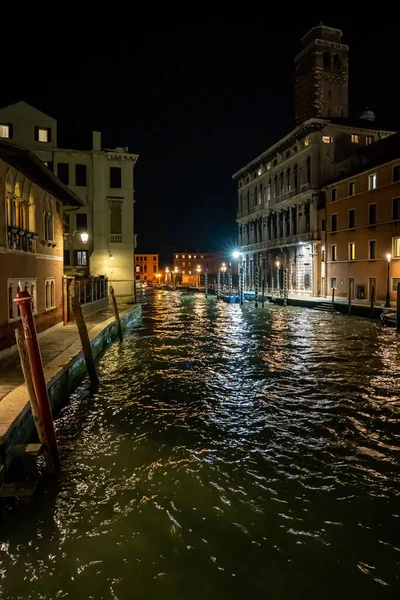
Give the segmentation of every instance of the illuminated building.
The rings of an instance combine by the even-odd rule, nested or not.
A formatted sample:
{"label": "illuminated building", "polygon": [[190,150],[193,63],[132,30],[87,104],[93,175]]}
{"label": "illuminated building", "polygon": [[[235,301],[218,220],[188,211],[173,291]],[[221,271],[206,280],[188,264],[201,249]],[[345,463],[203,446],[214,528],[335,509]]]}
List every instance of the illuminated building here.
{"label": "illuminated building", "polygon": [[135,272],[137,281],[146,281],[157,282],[157,275],[159,272],[159,254],[135,254]]}

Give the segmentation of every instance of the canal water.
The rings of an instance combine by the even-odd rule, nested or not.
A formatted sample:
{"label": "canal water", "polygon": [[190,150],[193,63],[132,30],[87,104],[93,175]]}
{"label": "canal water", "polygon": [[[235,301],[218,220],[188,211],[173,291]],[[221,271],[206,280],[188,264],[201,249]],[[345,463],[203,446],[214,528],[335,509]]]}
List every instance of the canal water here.
{"label": "canal water", "polygon": [[32,504],[2,510],[0,545],[0,599],[188,599],[399,598],[400,589],[400,458],[400,344],[393,329],[382,329],[377,322],[297,308],[270,307],[256,310],[253,306],[226,305],[204,297],[159,291],[144,301],[142,322],[129,330],[122,345],[115,343],[100,360],[101,388],[92,396],[85,381],[61,413],[57,426],[63,468],[59,482],[44,481]]}

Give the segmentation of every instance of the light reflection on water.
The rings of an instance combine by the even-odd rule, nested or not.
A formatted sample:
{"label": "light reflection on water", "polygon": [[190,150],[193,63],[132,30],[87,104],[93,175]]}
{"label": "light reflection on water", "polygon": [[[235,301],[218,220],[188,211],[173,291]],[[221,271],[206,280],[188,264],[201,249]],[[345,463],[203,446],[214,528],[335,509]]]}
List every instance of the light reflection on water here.
{"label": "light reflection on water", "polygon": [[208,299],[158,292],[144,310],[143,323],[130,331],[122,345],[114,344],[100,362],[102,386],[93,398],[84,383],[57,420],[63,469],[59,483],[47,483],[32,505],[3,513],[0,546],[0,598],[209,599],[218,598],[306,598],[395,597],[400,588],[399,465],[400,434],[399,399],[400,346],[394,330],[381,329],[377,323],[300,309],[274,307],[256,311],[253,306],[230,306]]}

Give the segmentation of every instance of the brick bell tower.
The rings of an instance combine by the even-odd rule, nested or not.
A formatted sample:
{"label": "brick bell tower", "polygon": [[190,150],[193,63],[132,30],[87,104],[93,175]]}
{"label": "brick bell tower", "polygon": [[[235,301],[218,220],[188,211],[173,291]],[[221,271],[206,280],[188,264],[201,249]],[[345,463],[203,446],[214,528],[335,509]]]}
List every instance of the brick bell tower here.
{"label": "brick bell tower", "polygon": [[311,29],[301,40],[302,49],[295,59],[295,108],[296,126],[311,118],[348,117],[348,46],[341,43],[342,31],[321,25]]}

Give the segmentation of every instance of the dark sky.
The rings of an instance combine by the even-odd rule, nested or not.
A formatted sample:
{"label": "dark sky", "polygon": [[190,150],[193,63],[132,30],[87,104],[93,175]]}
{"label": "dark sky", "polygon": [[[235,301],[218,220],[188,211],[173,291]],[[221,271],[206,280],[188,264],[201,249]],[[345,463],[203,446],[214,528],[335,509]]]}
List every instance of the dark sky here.
{"label": "dark sky", "polygon": [[[84,35],[57,32],[57,39],[36,37],[22,60],[11,53],[11,68],[15,74],[23,70],[23,76],[7,80],[13,83],[2,90],[0,104],[4,105],[19,100],[25,100],[58,119],[60,140],[63,131],[78,136],[82,130],[100,129],[103,133],[103,144],[108,146],[125,145],[140,155],[136,169],[136,227],[140,250],[158,251],[167,258],[174,248],[223,248],[234,245],[235,236],[236,190],[230,175],[294,127],[294,56],[300,50],[300,37],[321,20],[327,25],[343,29],[344,42],[350,45],[350,111],[356,117],[367,104],[385,122],[398,121],[398,66],[400,62],[400,49],[397,26],[378,22],[376,18],[353,19],[320,15],[288,21],[282,19],[263,21],[254,9],[251,16],[231,26],[217,23],[196,27],[131,27],[128,35],[102,36],[96,28],[86,30]],[[15,41],[14,30],[10,28],[10,42]],[[8,45],[3,33],[3,49]]]}

